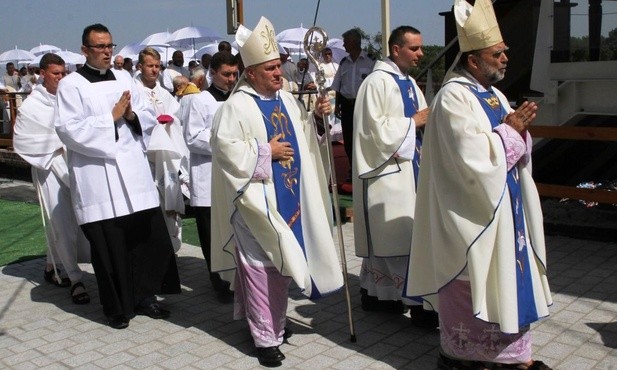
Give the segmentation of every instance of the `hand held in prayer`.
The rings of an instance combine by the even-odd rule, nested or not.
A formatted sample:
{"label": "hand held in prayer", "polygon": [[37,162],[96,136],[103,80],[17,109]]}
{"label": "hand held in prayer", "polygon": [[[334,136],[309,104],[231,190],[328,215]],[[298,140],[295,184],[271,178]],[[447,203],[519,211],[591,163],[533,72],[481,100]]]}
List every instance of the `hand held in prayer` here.
{"label": "hand held in prayer", "polygon": [[532,102],[525,101],[513,112],[507,115],[504,120],[504,123],[514,128],[517,132],[521,133],[527,129],[527,128],[536,117],[536,112],[538,108],[536,103]]}
{"label": "hand held in prayer", "polygon": [[283,160],[288,160],[293,156],[294,152],[289,142],[284,142],[278,141],[282,138],[282,134],[278,134],[272,138],[269,142],[271,149],[272,161]]}
{"label": "hand held in prayer", "polygon": [[[133,115],[134,119],[134,115],[132,112],[130,101],[130,92],[125,90],[122,95],[118,101],[114,106],[112,110],[112,114],[114,122],[118,121],[119,119],[123,117],[127,118],[127,115]],[[128,109],[128,114],[127,112]]]}
{"label": "hand held in prayer", "polygon": [[414,114],[412,118],[414,119],[416,127],[416,129],[425,126],[426,122],[427,122],[430,111],[429,107],[419,111],[415,114]]}

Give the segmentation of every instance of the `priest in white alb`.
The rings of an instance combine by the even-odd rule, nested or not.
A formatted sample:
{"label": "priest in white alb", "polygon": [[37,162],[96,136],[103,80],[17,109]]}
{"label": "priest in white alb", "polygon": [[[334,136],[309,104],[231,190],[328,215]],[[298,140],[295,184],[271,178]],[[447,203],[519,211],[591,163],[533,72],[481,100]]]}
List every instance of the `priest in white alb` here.
{"label": "priest in white alb", "polygon": [[[47,53],[40,60],[41,75],[45,78],[43,84],[35,86],[28,98],[20,107],[16,118],[13,141],[14,150],[32,166],[32,179],[38,195],[42,211],[48,245],[47,256],[47,264],[44,274],[45,280],[58,286],[71,285],[71,297],[75,304],[89,304],[90,298],[82,281],[83,273],[77,262],[90,262],[90,246],[78,225],[72,208],[68,169],[65,148],[55,131],[54,122],[54,111],[56,104],[56,93],[59,82],[66,74],[65,61],[55,54]],[[63,278],[59,265],[64,268],[68,281]]]}

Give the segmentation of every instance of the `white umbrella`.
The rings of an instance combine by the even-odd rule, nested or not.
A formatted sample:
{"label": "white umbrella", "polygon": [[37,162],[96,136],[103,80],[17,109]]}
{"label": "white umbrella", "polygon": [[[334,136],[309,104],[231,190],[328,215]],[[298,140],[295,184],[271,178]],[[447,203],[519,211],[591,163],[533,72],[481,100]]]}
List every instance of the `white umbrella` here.
{"label": "white umbrella", "polygon": [[196,50],[195,45],[197,43],[214,42],[223,39],[218,33],[208,28],[204,27],[191,26],[182,28],[172,33],[167,41],[169,45],[177,47],[188,47],[192,48],[193,54]]}
{"label": "white umbrella", "polygon": [[[304,38],[308,30],[301,26],[296,28],[285,29],[276,35],[276,40],[284,46],[289,45],[293,45],[297,48],[298,47],[303,47],[304,42]],[[322,41],[321,35],[315,34],[311,41],[313,42]]]}
{"label": "white umbrella", "polygon": [[327,42],[327,46],[332,50],[332,57],[335,62],[338,63],[346,56],[349,54],[346,51],[343,46],[343,41],[340,39],[331,39]]}
{"label": "white umbrella", "polygon": [[123,57],[131,57],[138,54],[145,47],[140,43],[132,43],[125,46],[121,49],[121,50],[117,52],[116,56],[120,55]]}
{"label": "white umbrella", "polygon": [[[84,55],[77,53],[69,51],[63,51],[62,50],[53,53],[59,56],[64,60],[66,64],[74,66],[78,64],[84,64],[86,59]],[[40,54],[35,57],[30,64],[30,65],[38,67],[40,65],[40,61],[45,54]]]}
{"label": "white umbrella", "polygon": [[52,53],[57,52],[62,50],[60,48],[53,45],[45,44],[40,44],[40,45],[33,48],[29,51],[32,53],[36,56],[45,54],[46,53]]}
{"label": "white umbrella", "polygon": [[332,38],[328,40],[327,45],[328,47],[333,48],[337,48],[345,50],[344,49],[344,43],[342,39],[336,38]]}
{"label": "white umbrella", "polygon": [[161,32],[152,34],[146,37],[141,43],[141,45],[150,46],[159,46],[168,47],[169,45],[167,42],[169,38],[172,34],[166,31],[165,32]]}
{"label": "white umbrella", "polygon": [[[213,55],[218,52],[218,43],[213,43],[206,45],[201,48],[194,53],[194,57],[200,59],[204,54],[208,54]],[[236,54],[239,52],[233,46],[232,49],[232,54]]]}
{"label": "white umbrella", "polygon": [[191,49],[183,51],[182,52],[185,60],[194,60],[195,58],[195,51]]}
{"label": "white umbrella", "polygon": [[141,43],[142,45],[147,46],[153,47],[157,49],[166,63],[169,58],[169,55],[173,53],[175,49],[170,47],[170,46],[167,42],[171,35],[171,33],[167,31],[152,34],[146,37]]}
{"label": "white umbrella", "polygon": [[70,51],[60,51],[56,53],[59,56],[68,64],[73,65],[81,64],[85,64],[86,58],[84,55]]}
{"label": "white umbrella", "polygon": [[[301,25],[300,27],[296,28],[285,29],[276,35],[276,39],[279,43],[279,45],[284,47],[289,50],[290,55],[294,55],[300,57],[304,57],[304,38],[308,30]],[[322,37],[314,32],[312,42],[317,42],[322,41]]]}
{"label": "white umbrella", "polygon": [[36,56],[29,51],[21,49],[16,48],[3,52],[0,56],[0,63],[13,62],[21,62],[32,61]]}

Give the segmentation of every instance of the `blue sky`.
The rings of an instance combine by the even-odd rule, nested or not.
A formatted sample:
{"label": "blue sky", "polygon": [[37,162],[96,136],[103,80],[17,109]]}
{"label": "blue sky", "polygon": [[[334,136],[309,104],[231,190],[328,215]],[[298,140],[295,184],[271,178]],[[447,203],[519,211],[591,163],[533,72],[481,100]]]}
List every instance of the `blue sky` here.
{"label": "blue sky", "polygon": [[[231,41],[233,37],[226,35],[226,0],[106,0],[102,1],[86,0],[18,0],[9,7],[4,6],[5,12],[0,28],[0,52],[17,46],[28,50],[40,44],[50,44],[73,51],[79,51],[81,32],[85,26],[94,23],[103,23],[111,30],[114,41],[120,48],[127,44],[140,41],[152,33],[167,31],[172,32],[184,26],[205,26],[217,31]],[[377,33],[381,26],[381,0],[321,0],[317,24],[325,29],[330,37],[338,37],[347,29],[358,26],[371,34]],[[443,44],[443,18],[437,14],[450,9],[453,0],[390,0],[391,12],[391,27],[408,24],[420,29],[424,36],[425,44]],[[318,0],[244,0],[244,20],[247,27],[252,28],[262,14],[271,20],[277,33],[287,28],[312,25]]]}
{"label": "blue sky", "polygon": [[[0,52],[16,47],[28,50],[40,44],[52,44],[64,49],[79,51],[81,32],[85,26],[94,23],[103,23],[111,30],[114,41],[121,48],[127,44],[140,41],[152,33],[175,30],[185,26],[205,26],[220,32],[228,41],[234,39],[226,34],[226,0],[51,0],[19,0],[11,3],[11,7],[4,6],[4,16],[0,26]],[[325,29],[331,38],[338,37],[347,29],[358,26],[370,34],[376,34],[381,28],[381,0],[321,0],[317,24]],[[449,10],[453,0],[390,0],[392,28],[403,24],[412,25],[421,31],[426,45],[444,45],[444,31],[443,18],[437,13]],[[251,29],[262,15],[268,17],[273,23],[277,33],[287,28],[312,25],[318,0],[244,0],[245,25]],[[573,16],[573,34],[580,34],[586,29],[586,16]],[[603,34],[617,26],[617,14],[606,15]],[[617,1],[604,1],[605,12],[617,11]],[[587,0],[581,0],[573,13],[587,13]]]}

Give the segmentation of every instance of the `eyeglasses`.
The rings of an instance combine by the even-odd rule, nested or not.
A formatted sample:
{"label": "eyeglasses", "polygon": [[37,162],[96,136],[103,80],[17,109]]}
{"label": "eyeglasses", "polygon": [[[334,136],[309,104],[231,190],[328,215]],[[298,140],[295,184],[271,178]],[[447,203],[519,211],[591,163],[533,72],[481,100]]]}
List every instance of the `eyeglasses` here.
{"label": "eyeglasses", "polygon": [[114,50],[115,49],[117,45],[112,43],[113,44],[108,44],[90,45],[83,45],[90,48],[95,49],[99,51],[102,51],[106,49]]}

